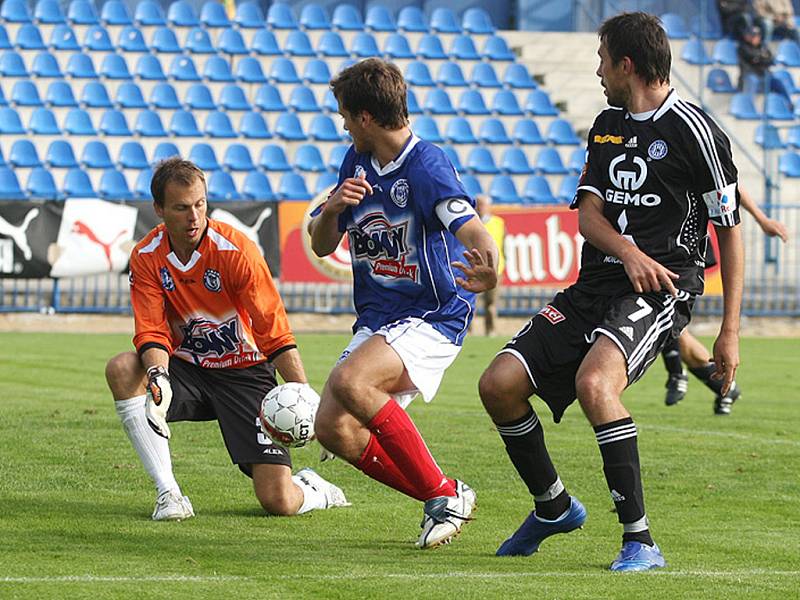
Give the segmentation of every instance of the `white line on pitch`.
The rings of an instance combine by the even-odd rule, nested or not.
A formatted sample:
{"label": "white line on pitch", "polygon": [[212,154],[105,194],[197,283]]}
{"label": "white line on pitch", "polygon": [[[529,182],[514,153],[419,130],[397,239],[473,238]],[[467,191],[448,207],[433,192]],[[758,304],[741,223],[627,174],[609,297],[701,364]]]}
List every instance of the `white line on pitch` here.
{"label": "white line on pitch", "polygon": [[0,577],[0,583],[93,583],[98,582],[117,583],[140,582],[199,582],[203,583],[212,582],[223,582],[250,579],[246,577],[230,576],[190,576],[176,575],[154,576],[106,576],[84,575],[69,576],[31,577]]}
{"label": "white line on pitch", "polygon": [[661,425],[656,425],[644,423],[639,428],[649,430],[691,434],[701,436],[706,436],[727,437],[751,441],[757,444],[800,446],[800,441],[790,439],[786,439],[771,437],[757,437],[750,435],[733,432],[706,430],[702,430]]}
{"label": "white line on pitch", "polygon": [[[504,579],[566,577],[572,577],[581,578],[614,576],[610,571],[546,572],[525,572],[485,573],[469,572],[431,573],[373,573],[351,574],[321,575],[304,575],[303,579],[332,580],[354,580],[378,578],[383,579],[446,579],[450,578],[487,579]],[[767,575],[777,577],[800,577],[800,571],[780,571],[765,569],[746,569],[744,570],[718,571],[696,570],[653,570],[642,575],[649,576],[694,577],[719,578],[741,578]],[[275,579],[295,579],[295,575],[279,575]]]}

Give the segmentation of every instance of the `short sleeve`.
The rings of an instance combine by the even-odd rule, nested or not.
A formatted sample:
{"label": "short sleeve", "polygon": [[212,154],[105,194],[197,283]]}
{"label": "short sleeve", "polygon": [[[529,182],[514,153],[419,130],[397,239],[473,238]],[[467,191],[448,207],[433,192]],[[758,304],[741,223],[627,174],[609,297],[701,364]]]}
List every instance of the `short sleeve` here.
{"label": "short sleeve", "polygon": [[709,219],[715,226],[732,227],[740,223],[739,204],[739,196],[737,186],[738,172],[733,162],[730,142],[727,136],[712,119],[700,111],[693,108],[696,118],[691,121],[690,127],[694,156],[696,192],[702,199],[708,212]]}

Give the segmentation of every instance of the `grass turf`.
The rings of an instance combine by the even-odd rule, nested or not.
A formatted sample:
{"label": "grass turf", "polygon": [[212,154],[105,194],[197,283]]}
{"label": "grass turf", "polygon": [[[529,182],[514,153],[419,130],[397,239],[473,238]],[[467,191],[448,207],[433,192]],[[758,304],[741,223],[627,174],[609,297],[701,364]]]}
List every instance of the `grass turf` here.
{"label": "grass turf", "polygon": [[[599,453],[591,430],[577,406],[570,407],[561,425],[553,425],[542,402],[533,403],[543,422],[551,454],[569,491],[582,499],[590,515],[583,530],[545,541],[539,553],[527,558],[495,558],[494,551],[531,509],[531,499],[512,467],[476,393],[477,378],[505,339],[470,338],[430,406],[418,400],[409,409],[443,470],[472,484],[478,495],[477,517],[451,546],[425,552],[415,549],[421,505],[372,481],[340,461],[319,465],[317,445],[294,452],[296,467],[310,465],[343,488],[354,506],[287,519],[263,516],[247,480],[228,460],[216,423],[180,423],[173,425],[173,460],[177,478],[194,503],[197,518],[181,523],[154,523],[149,519],[155,494],[115,416],[102,374],[106,359],[131,345],[125,335],[0,334],[0,373],[2,473],[0,487],[0,598],[233,598],[450,598],[533,597],[537,598],[680,597],[792,597],[800,583],[800,489],[797,472],[800,456],[800,424],[798,420],[800,345],[796,339],[743,339],[739,382],[744,392],[729,418],[712,415],[712,394],[693,378],[686,398],[676,407],[663,406],[665,374],[659,363],[624,398],[638,425],[646,500],[653,532],[669,563],[666,570],[636,575],[607,573],[606,568],[619,549],[620,530],[603,478]],[[303,335],[298,341],[311,379],[317,390],[348,337]]]}

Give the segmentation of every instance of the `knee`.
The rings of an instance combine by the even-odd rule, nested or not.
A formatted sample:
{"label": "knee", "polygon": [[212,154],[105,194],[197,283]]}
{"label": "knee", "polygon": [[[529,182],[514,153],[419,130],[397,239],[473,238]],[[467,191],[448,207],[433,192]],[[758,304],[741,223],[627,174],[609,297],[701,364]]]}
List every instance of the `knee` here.
{"label": "knee", "polygon": [[602,403],[611,392],[606,379],[601,372],[595,370],[577,374],[575,383],[577,398],[582,406],[589,407]]}
{"label": "knee", "polygon": [[480,398],[485,409],[490,416],[502,419],[506,409],[520,399],[520,391],[510,377],[504,377],[500,370],[490,366],[482,375],[479,381],[478,388]]}
{"label": "knee", "polygon": [[117,390],[126,390],[137,385],[142,377],[142,368],[137,355],[131,352],[126,352],[118,355],[109,360],[105,369],[105,375],[109,388],[116,394]]}
{"label": "knee", "polygon": [[266,489],[257,489],[256,496],[264,511],[268,514],[276,516],[288,516],[296,514],[299,508],[296,495],[292,493],[294,486],[292,483],[291,486],[284,485],[278,486],[271,486]]}
{"label": "knee", "polygon": [[359,381],[358,373],[354,369],[349,368],[345,363],[336,367],[331,373],[326,385],[328,393],[339,403],[347,408],[351,407],[358,402],[359,390],[363,393],[365,384]]}

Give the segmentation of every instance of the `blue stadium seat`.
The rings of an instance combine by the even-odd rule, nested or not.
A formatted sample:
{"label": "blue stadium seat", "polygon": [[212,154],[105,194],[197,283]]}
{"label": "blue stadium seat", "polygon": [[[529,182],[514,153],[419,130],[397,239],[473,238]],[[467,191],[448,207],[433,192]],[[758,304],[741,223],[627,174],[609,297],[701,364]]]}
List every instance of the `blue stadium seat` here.
{"label": "blue stadium seat", "polygon": [[73,25],[94,25],[100,23],[93,5],[89,0],[72,0],[69,5],[67,16],[68,22]]}
{"label": "blue stadium seat", "polygon": [[540,132],[536,122],[531,119],[520,119],[515,122],[512,134],[512,139],[514,143],[524,145],[533,145],[544,144],[545,141]]}
{"label": "blue stadium seat", "polygon": [[294,88],[291,93],[288,103],[288,106],[296,112],[320,112],[321,109],[317,102],[312,90],[304,85],[301,85]]}
{"label": "blue stadium seat", "polygon": [[236,11],[234,19],[234,23],[243,29],[263,28],[265,23],[265,18],[259,6],[254,2],[249,1],[237,4]]}
{"label": "blue stadium seat", "polygon": [[205,28],[221,28],[230,29],[231,24],[223,4],[214,0],[208,0],[203,5],[201,10],[200,21]]}
{"label": "blue stadium seat", "polygon": [[523,64],[513,63],[507,67],[503,77],[503,83],[511,88],[518,89],[535,89],[537,86],[535,82],[530,75],[527,68]]}
{"label": "blue stadium seat", "polygon": [[466,173],[460,173],[460,176],[462,184],[469,195],[474,198],[476,196],[483,193],[483,189],[481,185],[479,180],[474,176],[470,174]]}
{"label": "blue stadium seat", "polygon": [[97,79],[98,77],[91,56],[87,54],[80,53],[76,53],[71,55],[67,62],[66,71],[67,76],[77,79]]}
{"label": "blue stadium seat", "polygon": [[453,117],[448,121],[445,136],[448,142],[455,144],[477,144],[478,140],[475,136],[468,120],[463,117]]}
{"label": "blue stadium seat", "polygon": [[136,200],[152,200],[150,188],[153,172],[149,167],[141,170],[135,181],[133,192]]}
{"label": "blue stadium seat", "polygon": [[[23,199],[25,195],[13,170],[4,166],[0,168],[0,199],[7,199],[16,200]],[[4,2],[2,6],[5,7],[8,2]]]}
{"label": "blue stadium seat", "polygon": [[220,111],[211,111],[205,119],[204,133],[210,137],[215,138],[233,138],[237,137],[229,117],[224,113]]}
{"label": "blue stadium seat", "polygon": [[43,51],[35,55],[31,69],[31,73],[34,77],[41,78],[62,78],[63,76],[58,63],[54,55],[47,51]]}
{"label": "blue stadium seat", "polygon": [[488,37],[484,43],[481,53],[482,58],[492,61],[514,61],[516,57],[514,53],[509,48],[504,38],[493,34],[492,36]]}
{"label": "blue stadium seat", "polygon": [[162,26],[167,24],[160,6],[155,0],[142,0],[137,2],[134,17],[134,22],[138,27],[147,26]]}
{"label": "blue stadium seat", "polygon": [[[253,57],[244,57],[237,62],[236,71],[236,80],[248,83],[265,83],[268,81],[262,70],[260,61]],[[293,63],[289,59],[279,58],[272,62],[273,72],[275,69],[275,64],[279,61],[287,61],[291,66],[295,79],[299,82]],[[275,79],[282,83],[289,83],[289,81],[285,81],[276,77]],[[272,70],[269,76],[273,76]]]}
{"label": "blue stadium seat", "polygon": [[115,104],[118,108],[133,109],[146,108],[147,106],[140,88],[136,83],[130,82],[124,82],[117,88],[115,100]]}
{"label": "blue stadium seat", "polygon": [[70,143],[64,140],[53,140],[48,147],[45,158],[45,164],[51,168],[70,168],[77,167],[78,163],[75,156],[74,151]]}
{"label": "blue stadium seat", "polygon": [[29,173],[25,191],[27,196],[31,199],[54,200],[58,199],[60,195],[53,178],[49,171],[43,167],[36,167]]}
{"label": "blue stadium seat", "polygon": [[506,175],[497,175],[492,180],[490,185],[489,194],[492,198],[494,203],[499,204],[522,204],[523,200],[518,194],[516,187],[512,178]]}
{"label": "blue stadium seat", "polygon": [[[8,106],[8,103],[3,92],[2,93],[2,88],[0,88],[0,106]],[[0,165],[2,165],[2,163],[0,160]]]}
{"label": "blue stadium seat", "polygon": [[745,120],[755,120],[761,118],[761,114],[756,108],[754,98],[751,94],[742,93],[738,93],[731,97],[730,112],[735,118]]}
{"label": "blue stadium seat", "polygon": [[133,200],[135,195],[131,192],[124,174],[115,168],[109,168],[104,171],[100,179],[98,190],[98,195],[101,199],[112,200]]}
{"label": "blue stadium seat", "polygon": [[528,161],[526,153],[523,149],[516,147],[509,147],[502,155],[500,163],[500,168],[503,173],[514,175],[519,175],[532,174],[534,171]]}
{"label": "blue stadium seat", "polygon": [[452,165],[459,173],[466,171],[461,163],[458,153],[452,146],[448,145],[442,145],[441,148],[445,154],[446,154]]}
{"label": "blue stadium seat", "polygon": [[553,194],[548,181],[545,177],[538,175],[533,175],[526,180],[523,192],[523,196],[526,201],[536,204],[552,204],[556,203],[556,199]]}
{"label": "blue stadium seat", "polygon": [[0,22],[0,50],[5,50],[12,49],[12,46],[10,42],[6,28]]}
{"label": "blue stadium seat", "polygon": [[[297,29],[298,25],[290,6],[283,2],[273,2],[269,7],[266,20],[268,27],[273,30],[280,29]],[[263,18],[260,25],[263,26]]]}
{"label": "blue stadium seat", "polygon": [[104,169],[113,167],[114,165],[105,142],[96,140],[92,140],[85,145],[81,154],[80,163],[83,168],[88,169]]}
{"label": "blue stadium seat", "polygon": [[185,0],[173,0],[170,5],[167,16],[167,20],[170,25],[180,27],[198,27],[200,23],[194,10],[191,4]]}
{"label": "blue stadium seat", "polygon": [[526,99],[524,109],[527,113],[537,116],[558,116],[559,112],[557,108],[552,103],[549,96],[545,91],[537,89],[530,92]]}
{"label": "blue stadium seat", "polygon": [[777,120],[794,120],[793,108],[789,100],[784,95],[771,92],[766,95],[765,106],[766,115],[768,119]]}
{"label": "blue stadium seat", "polygon": [[277,195],[280,200],[308,200],[312,197],[306,186],[304,178],[299,174],[291,172],[287,172],[282,175]]}
{"label": "blue stadium seat", "polygon": [[327,85],[331,78],[331,74],[327,62],[320,59],[310,59],[306,64],[303,71],[302,79],[305,84],[322,84]]}
{"label": "blue stadium seat", "polygon": [[375,32],[396,32],[397,28],[393,17],[389,9],[382,5],[372,4],[367,9],[365,21],[366,28]]}
{"label": "blue stadium seat", "polygon": [[96,136],[97,133],[89,115],[84,109],[74,108],[69,111],[65,117],[62,129],[67,134],[79,136]]}
{"label": "blue stadium seat", "polygon": [[86,108],[112,108],[113,104],[110,98],[107,90],[104,84],[99,81],[89,81],[84,87],[81,93],[80,104]]}
{"label": "blue stadium seat", "polygon": [[446,34],[456,34],[462,32],[462,27],[458,22],[454,13],[449,7],[437,7],[432,11],[430,22],[430,26],[433,31]]}
{"label": "blue stadium seat", "polygon": [[250,111],[252,108],[242,88],[235,84],[229,84],[224,86],[220,92],[218,104],[221,109],[231,111]]}
{"label": "blue stadium seat", "polygon": [[217,50],[213,47],[208,31],[200,27],[195,27],[190,30],[186,38],[185,49],[194,54],[213,54]]}
{"label": "blue stadium seat", "polygon": [[143,53],[150,51],[145,41],[141,30],[134,26],[126,26],[119,31],[116,47],[117,50],[130,53]]}
{"label": "blue stadium seat", "polygon": [[270,182],[266,175],[257,171],[251,171],[246,176],[242,185],[241,193],[244,198],[250,200],[256,200],[271,201],[277,198],[272,190]]}
{"label": "blue stadium seat", "polygon": [[244,144],[238,143],[234,143],[227,146],[223,159],[223,167],[230,171],[252,171],[256,168],[249,150]]}
{"label": "blue stadium seat", "polygon": [[42,50],[47,49],[45,45],[38,27],[32,23],[25,23],[18,30],[15,38],[14,47],[20,50]]}
{"label": "blue stadium seat", "polygon": [[570,154],[570,156],[566,166],[572,173],[581,173],[586,162],[586,149],[583,147],[577,147]]}
{"label": "blue stadium seat", "polygon": [[57,0],[37,0],[34,11],[33,19],[36,23],[43,24],[49,24],[53,25],[66,23],[65,17]]}
{"label": "blue stadium seat", "polygon": [[426,116],[420,116],[412,123],[412,129],[415,134],[422,139],[429,142],[439,144],[445,141],[441,135],[436,121],[432,117]]}
{"label": "blue stadium seat", "polygon": [[84,50],[99,52],[109,52],[113,51],[113,46],[107,30],[102,25],[93,25],[86,29],[82,46]]}
{"label": "blue stadium seat", "polygon": [[18,114],[13,108],[3,107],[0,110],[0,134],[24,134],[26,133]]}
{"label": "blue stadium seat", "polygon": [[463,13],[462,20],[462,27],[467,32],[475,35],[492,34],[495,32],[495,28],[488,13],[483,8],[469,8]]}
{"label": "blue stadium seat", "polygon": [[287,108],[282,99],[278,88],[271,84],[267,83],[259,87],[256,93],[254,103],[257,108],[265,112],[285,112]]}
{"label": "blue stadium seat", "polygon": [[449,52],[449,57],[459,60],[471,61],[480,60],[480,56],[476,48],[473,40],[471,36],[467,34],[462,34],[455,37],[452,42]]}
{"label": "blue stadium seat", "polygon": [[[208,81],[213,82],[231,82],[235,81],[229,61],[219,55],[215,55],[208,58],[205,63],[203,71],[203,78]],[[241,59],[242,61],[249,60],[257,60],[250,57]]]}
{"label": "blue stadium seat", "polygon": [[786,152],[779,157],[779,170],[781,174],[787,177],[794,178],[800,177],[800,155],[796,152]]}
{"label": "blue stadium seat", "polygon": [[314,194],[315,196],[322,193],[326,193],[332,190],[338,184],[338,174],[330,172],[325,172],[318,175],[314,188]]}
{"label": "blue stadium seat", "polygon": [[232,55],[245,55],[249,53],[244,41],[242,34],[238,30],[231,28],[222,29],[217,41],[218,46],[218,51]]}
{"label": "blue stadium seat", "polygon": [[[170,84],[166,82],[161,82],[154,86],[151,90],[147,105],[145,106],[152,109],[173,110],[181,109],[182,105],[178,98],[175,88]],[[201,84],[196,84],[187,89],[187,97],[196,86],[206,87]],[[207,94],[210,100],[210,92]],[[210,107],[206,107],[208,110]]]}
{"label": "blue stadium seat", "polygon": [[789,67],[800,67],[800,45],[796,42],[788,39],[779,42],[775,57],[776,63]]}
{"label": "blue stadium seat", "polygon": [[11,94],[11,103],[16,106],[23,106],[34,107],[43,106],[43,103],[39,96],[37,87],[31,80],[19,80],[14,83]]}
{"label": "blue stadium seat", "polygon": [[431,87],[435,85],[427,64],[421,61],[416,60],[409,63],[406,67],[404,76],[407,82],[411,85],[419,87]]}
{"label": "blue stadium seat", "polygon": [[304,144],[296,148],[294,159],[294,169],[305,172],[322,172],[326,170],[326,166],[319,150],[317,146],[312,144]]}
{"label": "blue stadium seat", "polygon": [[0,75],[7,77],[30,77],[22,57],[16,51],[8,50],[1,53],[0,56]]}
{"label": "blue stadium seat", "polygon": [[134,127],[134,131],[141,137],[167,137],[167,133],[157,111],[149,110],[143,110],[138,113]]}
{"label": "blue stadium seat", "polygon": [[8,160],[9,165],[16,168],[30,168],[42,166],[36,147],[32,141],[25,139],[21,139],[14,142],[11,148]]}
{"label": "blue stadium seat", "polygon": [[167,54],[178,54],[182,52],[180,45],[174,32],[166,26],[162,26],[155,30],[151,42],[151,48],[158,53]]}
{"label": "blue stadium seat", "polygon": [[[409,87],[407,90],[407,105],[408,111],[410,115],[421,114],[423,111],[413,90]],[[333,112],[338,109],[338,102],[336,102],[335,97],[333,99],[336,104],[336,108]]]}
{"label": "blue stadium seat", "polygon": [[681,58],[686,62],[693,65],[708,65],[713,64],[713,60],[707,54],[703,41],[697,38],[693,38],[686,42],[681,54]]}
{"label": "blue stadium seat", "polygon": [[417,50],[417,56],[422,59],[433,60],[443,60],[447,59],[442,43],[438,35],[434,33],[423,34],[418,43]]}
{"label": "blue stadium seat", "polygon": [[317,53],[322,56],[329,57],[344,57],[349,56],[349,54],[340,35],[336,32],[332,31],[327,31],[321,35],[317,43]]}
{"label": "blue stadium seat", "polygon": [[263,146],[258,159],[258,166],[267,171],[290,171],[292,168],[288,161],[282,146],[274,144],[268,144]]}
{"label": "blue stadium seat", "polygon": [[51,32],[48,46],[52,50],[77,51],[80,49],[75,33],[69,25],[63,24],[61,25],[56,25]]}
{"label": "blue stadium seat", "polygon": [[5,0],[0,7],[0,20],[9,23],[28,23],[32,21],[28,9],[28,3],[24,0]]}
{"label": "blue stadium seat", "polygon": [[176,56],[171,63],[169,71],[169,77],[177,81],[200,81],[201,79],[197,72],[194,62],[189,56]]}
{"label": "blue stadium seat", "polygon": [[57,80],[50,83],[47,89],[45,100],[45,105],[52,107],[77,107],[78,104],[74,97],[72,89],[68,82],[61,80]]}
{"label": "blue stadium seat", "polygon": [[221,169],[221,165],[218,161],[214,148],[208,143],[201,142],[193,145],[190,150],[188,159],[196,164],[202,171],[213,171]]}
{"label": "blue stadium seat", "polygon": [[[379,57],[381,54],[376,41],[372,34],[363,31],[358,33],[354,36],[351,44],[350,53],[357,58]],[[343,7],[348,5],[339,5]]]}
{"label": "blue stadium seat", "polygon": [[[286,58],[281,57],[273,60],[270,68],[269,77],[270,83],[301,83],[300,79],[297,73],[293,62]],[[260,64],[256,63],[253,69],[261,70]],[[244,62],[247,58],[240,60],[239,67]],[[239,72],[239,68],[237,68],[237,75]]]}
{"label": "blue stadium seat", "polygon": [[504,89],[497,92],[493,99],[491,109],[492,113],[507,116],[522,116],[524,113],[519,105],[515,94],[513,91]]}
{"label": "blue stadium seat", "polygon": [[581,139],[576,134],[570,122],[564,119],[554,119],[548,127],[547,136],[548,141],[557,145],[577,145],[581,143]]}
{"label": "blue stadium seat", "polygon": [[314,117],[308,127],[308,137],[314,141],[323,142],[338,142],[342,140],[342,137],[336,128],[336,126],[331,118],[324,114],[319,114]]}
{"label": "blue stadium seat", "polygon": [[680,15],[673,13],[665,13],[660,17],[664,28],[667,34],[670,39],[688,39],[690,36],[683,19]]}
{"label": "blue stadium seat", "polygon": [[359,9],[352,5],[348,4],[337,4],[334,10],[331,22],[334,29],[345,31],[360,31],[364,29],[364,24]]}
{"label": "blue stadium seat", "polygon": [[737,46],[737,42],[730,38],[723,38],[717,42],[714,46],[712,54],[712,58],[715,63],[725,65],[738,65]]}
{"label": "blue stadium seat", "polygon": [[486,62],[476,63],[473,68],[470,79],[470,83],[477,85],[478,87],[489,88],[500,88],[502,85],[498,78],[494,69],[490,63]]}
{"label": "blue stadium seat", "polygon": [[331,148],[328,159],[326,164],[329,170],[337,173],[349,148],[348,144],[339,144]]}
{"label": "blue stadium seat", "polygon": [[108,109],[103,114],[98,129],[100,133],[109,136],[123,136],[130,137],[132,134],[124,114],[120,111],[115,109]]}
{"label": "blue stadium seat", "polygon": [[486,147],[479,146],[473,148],[469,153],[466,163],[466,167],[470,173],[477,174],[497,174],[501,172],[496,165],[492,154]]}
{"label": "blue stadium seat", "polygon": [[796,125],[788,128],[786,135],[786,144],[796,148],[800,148],[800,125]]}
{"label": "blue stadium seat", "polygon": [[213,202],[218,201],[239,200],[241,197],[236,189],[234,182],[230,174],[222,170],[218,170],[211,173],[208,184],[208,200]]}
{"label": "blue stadium seat", "polygon": [[422,10],[416,6],[411,5],[403,7],[399,12],[397,19],[397,26],[398,30],[408,32],[428,32],[429,28]]}
{"label": "blue stadium seat", "polygon": [[34,110],[31,115],[28,126],[30,133],[37,135],[60,135],[61,131],[56,121],[55,116],[51,110],[42,107]]}
{"label": "blue stadium seat", "polygon": [[65,197],[70,198],[95,198],[97,195],[93,187],[90,179],[87,173],[77,166],[69,169],[65,177],[62,190]]}
{"label": "blue stadium seat", "polygon": [[156,55],[145,54],[138,59],[135,71],[136,76],[140,79],[150,81],[166,81],[167,79],[159,59]]}
{"label": "blue stadium seat", "polygon": [[160,142],[154,150],[151,160],[151,166],[155,166],[159,162],[167,158],[174,156],[181,156],[180,152],[175,144],[171,142]]}
{"label": "blue stadium seat", "polygon": [[120,0],[107,0],[102,7],[100,19],[101,23],[105,26],[130,26],[133,22],[125,4]]}
{"label": "blue stadium seat", "polygon": [[203,133],[199,129],[197,122],[193,113],[187,110],[179,109],[174,112],[170,120],[169,129],[170,134],[176,137],[202,137]]}
{"label": "blue stadium seat", "polygon": [[735,93],[736,89],[733,85],[726,70],[719,68],[714,68],[709,70],[707,77],[706,86],[707,88],[716,93]]}
{"label": "blue stadium seat", "polygon": [[251,42],[251,50],[257,54],[263,56],[282,56],[282,51],[279,46],[276,38],[273,32],[267,29],[260,29],[255,35]]}
{"label": "blue stadium seat", "polygon": [[504,125],[502,121],[496,118],[490,118],[484,120],[481,124],[478,135],[479,139],[482,143],[493,144],[511,144],[512,140],[508,135]]}
{"label": "blue stadium seat", "polygon": [[568,169],[564,166],[559,153],[555,148],[550,147],[546,147],[541,149],[536,159],[535,167],[537,171],[543,174],[554,175],[568,174]]}
{"label": "blue stadium seat", "polygon": [[771,91],[775,91],[783,94],[790,98],[794,95],[800,92],[791,74],[787,69],[775,69],[770,72],[771,78]]}
{"label": "blue stadium seat", "polygon": [[445,89],[439,88],[432,88],[427,94],[424,106],[425,111],[434,115],[455,115],[456,112],[452,105],[449,95]]}
{"label": "blue stadium seat", "polygon": [[782,149],[786,146],[780,137],[777,127],[769,123],[762,123],[757,126],[754,139],[755,143],[765,149]]}
{"label": "blue stadium seat", "polygon": [[574,175],[567,175],[563,177],[559,186],[558,196],[557,198],[559,202],[566,203],[571,202],[575,195],[579,182],[580,176],[576,174]]}
{"label": "blue stadium seat", "polygon": [[100,76],[112,80],[131,80],[132,77],[128,69],[127,63],[123,55],[110,53],[104,58],[100,68]]}
{"label": "blue stadium seat", "polygon": [[486,106],[483,96],[479,90],[470,89],[461,94],[458,104],[458,110],[462,113],[468,115],[489,115],[490,111]]}
{"label": "blue stadium seat", "polygon": [[318,4],[314,3],[310,3],[305,5],[302,10],[299,21],[300,26],[305,30],[329,30],[331,27],[331,22],[324,8]]}
{"label": "blue stadium seat", "polygon": [[272,135],[263,116],[259,113],[254,111],[249,111],[244,114],[240,122],[239,131],[239,136],[250,139],[271,139]]}
{"label": "blue stadium seat", "polygon": [[391,33],[386,38],[384,42],[383,53],[390,58],[395,59],[413,59],[415,56],[410,47],[408,40],[403,34],[397,33]]}
{"label": "blue stadium seat", "polygon": [[309,57],[316,54],[312,47],[310,39],[304,31],[300,30],[294,30],[289,32],[284,42],[283,48],[285,53],[290,56]]}
{"label": "blue stadium seat", "polygon": [[148,168],[149,164],[144,149],[140,143],[136,141],[129,141],[122,144],[118,152],[117,161],[119,168],[126,169],[143,169]]}

